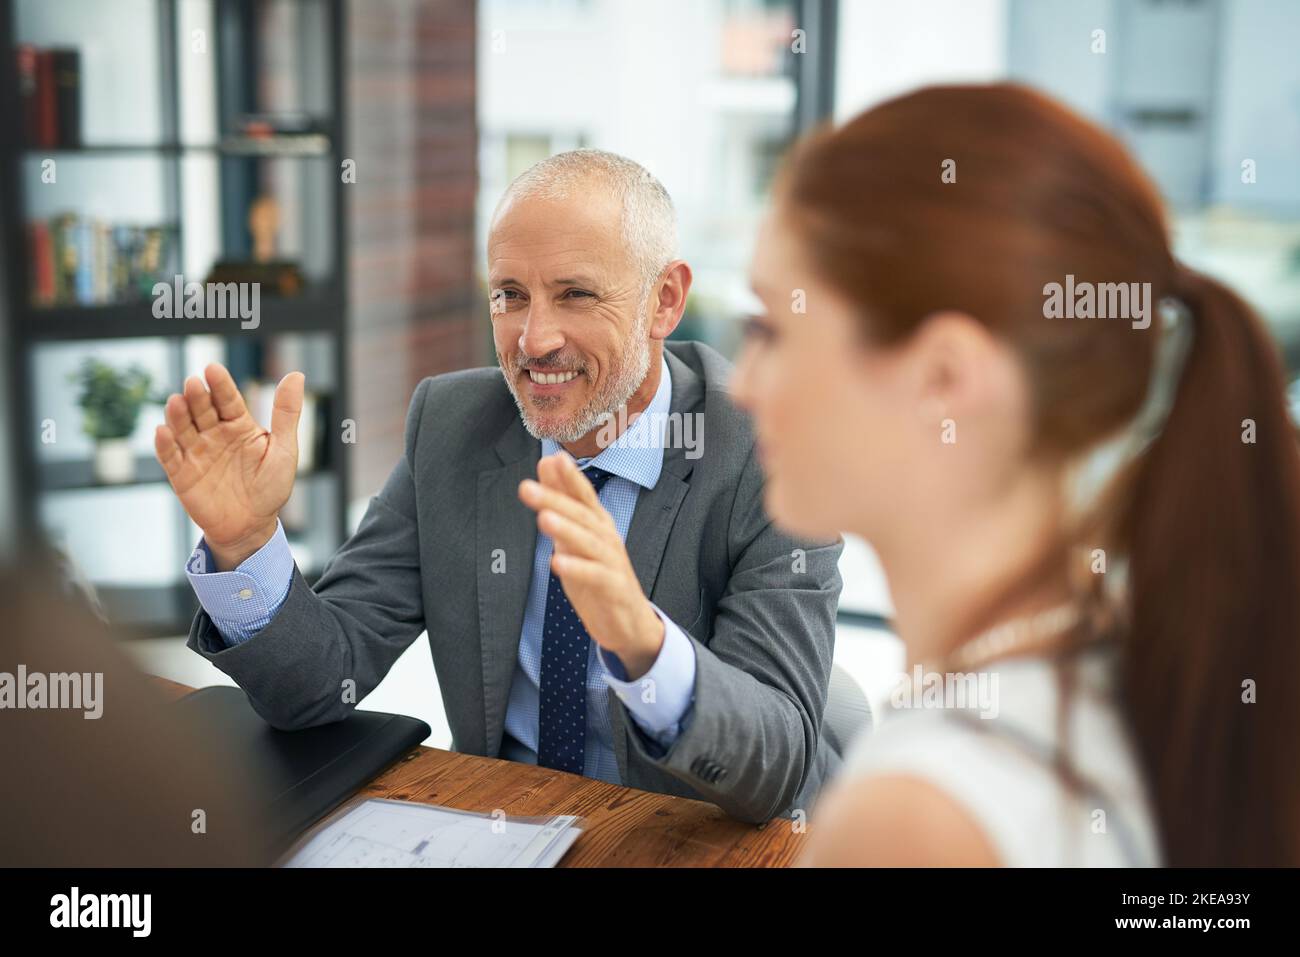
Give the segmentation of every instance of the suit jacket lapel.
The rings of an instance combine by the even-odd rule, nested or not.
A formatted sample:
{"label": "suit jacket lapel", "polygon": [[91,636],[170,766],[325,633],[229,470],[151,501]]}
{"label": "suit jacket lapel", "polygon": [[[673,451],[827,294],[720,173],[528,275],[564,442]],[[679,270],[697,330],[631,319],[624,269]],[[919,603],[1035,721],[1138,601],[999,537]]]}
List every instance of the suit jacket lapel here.
{"label": "suit jacket lapel", "polygon": [[[653,589],[671,528],[689,486],[687,480],[694,466],[694,460],[686,458],[686,449],[679,446],[664,449],[663,464],[659,480],[653,488],[640,490],[626,541],[628,554],[644,593],[649,596]],[[669,351],[664,350],[672,378],[672,394],[669,406],[670,412],[684,415],[696,412],[703,395],[702,385],[697,374]]]}
{"label": "suit jacket lapel", "polygon": [[[485,711],[485,755],[499,754],[510,689],[516,662],[536,546],[537,531],[534,513],[518,499],[517,490],[521,480],[535,476],[541,448],[517,420],[496,445],[496,452],[503,465],[479,472],[476,508],[476,559],[479,623]],[[504,559],[504,572],[498,572]]]}

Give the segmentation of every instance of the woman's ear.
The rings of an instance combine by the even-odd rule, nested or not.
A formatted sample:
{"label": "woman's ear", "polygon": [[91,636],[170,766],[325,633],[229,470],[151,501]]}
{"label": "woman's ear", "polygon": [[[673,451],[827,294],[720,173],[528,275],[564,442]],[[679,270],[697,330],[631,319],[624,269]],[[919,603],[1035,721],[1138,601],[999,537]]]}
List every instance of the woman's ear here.
{"label": "woman's ear", "polygon": [[916,405],[923,417],[939,419],[966,417],[986,411],[991,402],[998,403],[1006,384],[999,381],[1007,371],[1007,349],[985,325],[967,313],[949,310],[932,313],[919,324],[908,346],[915,367]]}

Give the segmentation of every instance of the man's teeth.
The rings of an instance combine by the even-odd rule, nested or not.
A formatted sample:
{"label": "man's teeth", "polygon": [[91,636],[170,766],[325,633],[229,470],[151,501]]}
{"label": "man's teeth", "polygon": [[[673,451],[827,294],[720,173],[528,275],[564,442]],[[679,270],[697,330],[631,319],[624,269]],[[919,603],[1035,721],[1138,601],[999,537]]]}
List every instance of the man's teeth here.
{"label": "man's teeth", "polygon": [[557,384],[566,382],[578,375],[578,371],[572,371],[561,373],[539,373],[533,370],[528,370],[532,382],[539,384]]}

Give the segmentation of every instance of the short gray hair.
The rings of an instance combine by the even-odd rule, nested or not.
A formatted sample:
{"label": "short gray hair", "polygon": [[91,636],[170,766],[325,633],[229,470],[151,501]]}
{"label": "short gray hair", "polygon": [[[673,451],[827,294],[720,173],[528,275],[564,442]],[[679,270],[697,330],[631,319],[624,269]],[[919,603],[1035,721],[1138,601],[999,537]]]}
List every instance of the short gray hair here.
{"label": "short gray hair", "polygon": [[622,235],[642,280],[641,299],[645,299],[662,269],[675,258],[677,249],[677,220],[672,200],[663,185],[641,165],[621,155],[593,148],[584,148],[557,154],[539,162],[521,174],[510,184],[494,212],[493,220],[510,201],[534,196],[550,199],[566,199],[574,188],[589,185],[593,179],[604,182],[622,202]]}

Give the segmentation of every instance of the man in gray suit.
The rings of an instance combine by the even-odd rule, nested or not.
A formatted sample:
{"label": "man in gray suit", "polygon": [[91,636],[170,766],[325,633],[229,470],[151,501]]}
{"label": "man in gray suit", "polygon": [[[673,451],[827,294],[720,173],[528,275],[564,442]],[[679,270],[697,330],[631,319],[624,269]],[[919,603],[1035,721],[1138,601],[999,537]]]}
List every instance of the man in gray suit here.
{"label": "man in gray suit", "polygon": [[193,623],[188,645],[236,680],[261,715],[278,728],[295,729],[340,720],[380,682],[399,655],[426,629],[456,750],[540,764],[641,788],[708,800],[740,819],[756,822],[807,808],[839,761],[820,734],[831,666],[841,543],[801,543],[775,530],[763,512],[761,475],[749,422],[726,397],[727,362],[702,344],[664,342],[682,317],[692,272],[676,255],[675,213],[663,187],[638,164],[601,151],[581,150],[549,158],[514,181],[493,217],[488,245],[494,339],[499,366],[427,378],[416,388],[405,427],[405,452],[352,535],[309,588],[294,565],[277,516],[293,485],[304,377],[292,372],[277,387],[270,431],[253,421],[227,371],[215,363],[169,398],[155,448],[175,491],[204,536],[186,568],[203,607]]}

